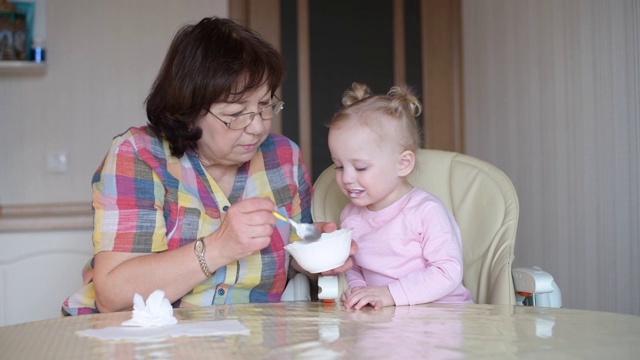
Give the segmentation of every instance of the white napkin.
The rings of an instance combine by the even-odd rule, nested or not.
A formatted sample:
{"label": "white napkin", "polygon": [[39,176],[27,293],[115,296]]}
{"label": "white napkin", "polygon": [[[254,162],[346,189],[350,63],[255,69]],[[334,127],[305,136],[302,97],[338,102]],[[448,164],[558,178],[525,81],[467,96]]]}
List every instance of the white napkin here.
{"label": "white napkin", "polygon": [[125,341],[148,342],[163,341],[168,338],[186,337],[213,336],[246,335],[250,335],[250,330],[237,320],[220,320],[216,321],[207,321],[179,323],[173,326],[155,327],[110,327],[99,329],[87,329],[75,332],[77,335],[95,338],[108,341]]}
{"label": "white napkin", "polygon": [[169,301],[162,290],[156,290],[148,296],[146,304],[142,297],[142,296],[136,293],[133,299],[133,304],[132,319],[122,322],[121,326],[154,327],[159,327],[176,324],[177,320],[173,315],[173,309]]}

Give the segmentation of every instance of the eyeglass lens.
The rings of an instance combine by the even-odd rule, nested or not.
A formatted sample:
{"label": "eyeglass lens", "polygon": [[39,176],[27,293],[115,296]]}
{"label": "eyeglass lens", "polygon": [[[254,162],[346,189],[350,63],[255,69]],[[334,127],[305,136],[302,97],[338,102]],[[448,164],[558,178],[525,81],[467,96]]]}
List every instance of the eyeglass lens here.
{"label": "eyeglass lens", "polygon": [[247,126],[252,122],[256,115],[260,115],[262,119],[267,120],[273,118],[276,114],[280,112],[283,107],[283,102],[277,102],[266,106],[258,112],[242,114],[236,117],[236,118],[229,122],[229,129],[238,129],[243,128]]}

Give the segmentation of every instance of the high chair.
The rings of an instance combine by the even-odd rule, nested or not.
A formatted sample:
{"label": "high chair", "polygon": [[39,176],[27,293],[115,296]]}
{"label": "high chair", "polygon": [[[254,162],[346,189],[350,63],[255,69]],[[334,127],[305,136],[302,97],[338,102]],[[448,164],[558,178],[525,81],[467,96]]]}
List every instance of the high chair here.
{"label": "high chair", "polygon": [[[476,303],[485,304],[532,305],[546,307],[562,307],[560,290],[550,274],[537,267],[532,267],[512,269],[512,265],[519,212],[519,204],[514,186],[505,173],[492,164],[468,155],[440,150],[421,149],[416,154],[416,167],[409,177],[411,183],[436,195],[451,211],[458,223],[462,234],[464,271],[463,283],[471,292]],[[339,225],[340,212],[349,200],[340,191],[334,180],[334,169],[331,165],[321,173],[314,185],[312,211],[314,222],[334,222]],[[283,296],[283,301],[308,300],[308,280],[300,274],[290,282]],[[340,284],[337,297],[331,296],[336,301],[347,286],[342,274],[337,280]],[[320,288],[319,298],[324,298]]]}

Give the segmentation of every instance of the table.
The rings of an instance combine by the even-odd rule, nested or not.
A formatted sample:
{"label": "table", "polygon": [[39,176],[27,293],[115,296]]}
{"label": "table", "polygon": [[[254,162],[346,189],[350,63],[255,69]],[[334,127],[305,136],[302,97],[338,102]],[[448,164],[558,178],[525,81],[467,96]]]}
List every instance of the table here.
{"label": "table", "polygon": [[431,305],[388,307],[378,311],[369,308],[359,311],[345,310],[339,305],[318,303],[292,302],[287,303],[229,305],[175,310],[174,314],[179,321],[236,319],[250,330],[250,335],[166,338],[161,341],[107,341],[78,336],[75,331],[119,325],[131,317],[131,312],[76,316],[0,327],[0,359],[146,359],[153,358],[192,359],[196,358],[217,359],[241,358],[256,359],[308,358],[329,359],[413,359],[417,358],[438,359],[472,358],[477,359],[636,359],[640,357],[640,317],[622,314],[577,310],[498,305]]}

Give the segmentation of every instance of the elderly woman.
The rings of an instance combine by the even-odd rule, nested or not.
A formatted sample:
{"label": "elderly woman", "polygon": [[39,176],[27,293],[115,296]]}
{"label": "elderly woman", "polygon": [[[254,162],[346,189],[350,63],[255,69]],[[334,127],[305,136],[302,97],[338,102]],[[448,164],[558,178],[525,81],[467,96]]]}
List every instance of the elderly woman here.
{"label": "elderly woman", "polygon": [[[94,256],[83,271],[85,285],[63,303],[63,312],[70,315],[131,309],[135,292],[146,298],[155,289],[161,289],[174,307],[238,303],[279,301],[285,286],[290,265],[302,272],[283,247],[297,238],[288,224],[275,218],[274,211],[300,222],[311,222],[310,204],[312,192],[311,181],[297,145],[284,136],[270,133],[272,118],[282,110],[285,104],[274,95],[284,78],[285,68],[283,58],[274,48],[255,33],[227,19],[205,18],[197,24],[183,27],[173,39],[161,69],[146,101],[148,126],[130,129],[115,138],[104,160],[93,177],[94,234]],[[325,231],[335,230],[335,224],[315,224]],[[332,273],[341,272],[351,267],[350,259]]]}

